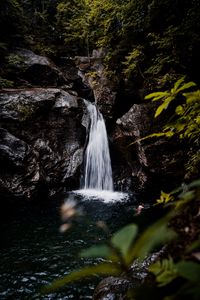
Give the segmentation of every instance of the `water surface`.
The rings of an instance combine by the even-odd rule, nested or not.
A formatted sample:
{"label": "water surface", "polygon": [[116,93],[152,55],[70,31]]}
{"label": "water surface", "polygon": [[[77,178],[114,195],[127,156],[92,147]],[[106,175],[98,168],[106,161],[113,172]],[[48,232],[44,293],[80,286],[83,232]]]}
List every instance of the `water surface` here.
{"label": "water surface", "polygon": [[68,286],[64,290],[48,295],[42,295],[38,292],[41,287],[51,282],[55,279],[67,274],[71,271],[85,265],[102,260],[100,258],[94,261],[90,259],[82,259],[78,257],[78,253],[89,246],[102,242],[106,238],[101,229],[96,226],[96,222],[100,220],[105,221],[108,225],[112,233],[122,226],[134,220],[134,202],[133,198],[129,199],[125,197],[124,201],[117,199],[111,199],[106,201],[90,195],[81,196],[74,193],[70,193],[64,199],[76,199],[84,212],[85,215],[75,221],[72,228],[67,233],[62,234],[58,231],[61,224],[59,212],[61,201],[57,200],[52,201],[44,205],[29,205],[25,208],[17,209],[14,215],[6,220],[1,226],[0,267],[0,300],[13,299],[13,300],[24,299],[92,299],[94,288],[100,279],[96,278],[86,282],[81,282]]}

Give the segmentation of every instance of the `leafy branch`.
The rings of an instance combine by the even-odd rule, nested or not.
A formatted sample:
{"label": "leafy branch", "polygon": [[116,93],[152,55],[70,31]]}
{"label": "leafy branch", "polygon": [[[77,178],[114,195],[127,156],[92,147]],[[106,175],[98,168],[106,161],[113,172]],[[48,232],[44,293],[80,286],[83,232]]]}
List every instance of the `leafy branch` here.
{"label": "leafy branch", "polygon": [[173,88],[169,91],[161,92],[155,92],[150,94],[145,97],[146,100],[152,99],[152,101],[162,101],[162,103],[157,109],[155,113],[155,118],[159,116],[163,111],[167,109],[172,101],[175,100],[180,93],[192,87],[196,86],[197,85],[193,82],[184,83],[185,79],[185,77],[182,77],[175,83]]}

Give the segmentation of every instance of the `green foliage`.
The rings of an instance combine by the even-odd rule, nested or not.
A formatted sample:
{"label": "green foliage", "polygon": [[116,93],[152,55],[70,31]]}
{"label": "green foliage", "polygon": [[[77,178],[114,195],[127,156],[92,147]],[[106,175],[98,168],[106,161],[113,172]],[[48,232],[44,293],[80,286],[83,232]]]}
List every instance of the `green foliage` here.
{"label": "green foliage", "polygon": [[199,283],[200,273],[200,265],[197,263],[190,261],[188,261],[182,260],[177,263],[174,263],[172,258],[170,256],[168,259],[164,259],[155,263],[155,264],[151,265],[149,269],[156,277],[157,282],[160,287],[164,286],[168,284],[178,277],[182,277],[190,282],[197,284]]}
{"label": "green foliage", "polygon": [[131,246],[133,242],[136,237],[138,230],[137,226],[135,224],[131,224],[121,229],[120,231],[113,235],[113,236],[111,239],[111,243],[115,249],[116,248],[119,249],[120,252],[122,256],[126,258],[128,256],[130,249]]}
{"label": "green foliage", "polygon": [[143,53],[141,47],[136,47],[133,51],[129,53],[129,55],[124,58],[127,60],[122,63],[126,66],[125,67],[123,71],[125,77],[129,78],[134,72],[138,72],[140,69],[139,64],[143,59]]}
{"label": "green foliage", "polygon": [[79,49],[82,47],[86,47],[88,36],[88,27],[87,14],[86,5],[85,1],[75,1],[63,0],[65,1],[60,1],[57,6],[57,12],[56,17],[57,21],[57,25],[64,39],[65,44],[68,46],[70,45],[72,48]]}
{"label": "green foliage", "polygon": [[1,77],[0,78],[0,89],[7,88],[12,88],[14,85],[13,81],[8,80]]}
{"label": "green foliage", "polygon": [[165,131],[163,132],[153,133],[149,135],[142,138],[138,139],[135,141],[129,144],[128,147],[130,147],[130,146],[142,141],[144,141],[150,139],[156,138],[165,137],[169,138],[173,136],[175,134],[171,131]]}
{"label": "green foliage", "polygon": [[16,54],[13,53],[8,56],[6,58],[7,67],[10,68],[16,69],[17,68],[25,68],[26,66],[24,62],[24,59],[20,56]]}
{"label": "green foliage", "polygon": [[172,129],[174,124],[174,130],[179,134],[180,138],[184,138],[198,142],[200,130],[200,91],[198,90],[193,92],[187,93],[182,94],[185,98],[185,104],[181,105],[176,108],[176,113],[179,117],[178,122],[177,121],[175,125],[173,122],[170,126]]}
{"label": "green foliage", "polygon": [[17,109],[20,115],[20,119],[21,121],[25,121],[32,117],[36,111],[38,109],[33,105],[28,104],[30,103],[22,103],[18,105]]}
{"label": "green foliage", "polygon": [[186,177],[190,178],[198,176],[200,167],[200,151],[199,149],[193,154],[194,153],[189,153],[189,159],[187,163],[186,164],[186,173],[187,171]]}
{"label": "green foliage", "polygon": [[18,34],[23,34],[23,26],[22,26],[24,18],[23,15],[23,10],[21,5],[21,1],[17,0],[1,0],[0,5],[0,34],[1,42],[8,43],[10,43],[9,39],[11,38],[16,40]]}
{"label": "green foliage", "polygon": [[174,200],[174,197],[170,194],[172,193],[166,193],[162,191],[161,192],[160,199],[157,200],[157,203],[160,204],[167,204],[169,202]]}
{"label": "green foliage", "polygon": [[86,267],[79,270],[73,272],[61,279],[59,279],[54,282],[49,286],[45,287],[43,290],[45,293],[53,291],[64,286],[65,285],[77,280],[84,279],[85,277],[97,275],[119,275],[123,272],[129,273],[129,268],[134,260],[139,258],[143,258],[149,253],[156,247],[165,243],[175,237],[175,235],[173,231],[167,228],[167,223],[170,217],[170,214],[164,218],[151,226],[136,240],[138,229],[137,225],[133,224],[128,225],[123,228],[114,234],[111,238],[107,243],[108,244],[94,246],[81,252],[81,257],[102,257],[108,260],[110,263],[102,263],[95,265]]}
{"label": "green foliage", "polygon": [[[49,286],[44,287],[42,293],[49,293],[75,281],[98,275],[102,276],[107,275],[121,276],[122,272],[128,275],[130,266],[138,259],[143,259],[157,247],[170,241],[176,237],[175,233],[168,228],[169,221],[176,216],[176,210],[180,211],[184,209],[186,204],[191,201],[195,201],[195,194],[193,191],[198,190],[200,186],[200,180],[191,182],[187,187],[181,187],[177,190],[172,192],[173,196],[174,201],[171,202],[172,196],[162,192],[163,200],[166,204],[171,203],[173,207],[169,213],[148,228],[137,238],[138,229],[136,224],[131,224],[126,226],[114,234],[106,244],[93,246],[81,252],[81,257],[102,257],[109,262],[99,263],[91,266],[87,266],[79,270],[74,271],[61,279],[56,280]],[[180,257],[175,263],[173,259],[170,255],[168,258],[161,259],[157,261],[149,267],[149,272],[154,274],[157,286],[152,293],[158,293],[158,289],[164,288],[176,280],[181,278],[184,279],[178,289],[174,291],[169,290],[165,290],[165,296],[177,298],[185,295],[189,293],[193,299],[198,299],[200,291],[198,287],[200,275],[200,265],[190,260],[186,260],[184,257]],[[129,290],[130,299],[140,299],[140,290],[147,289],[144,282],[141,287],[136,288],[133,293]],[[186,248],[187,254],[199,248],[199,242],[194,242],[190,248]],[[148,291],[143,297],[144,300],[148,298]],[[192,192],[190,196],[187,195]]]}
{"label": "green foliage", "polygon": [[[153,100],[151,101],[160,101],[164,102],[157,108],[155,115],[155,117],[157,117],[164,111],[162,110],[166,110],[172,101],[175,100],[178,95],[182,92],[194,86],[196,86],[197,85],[193,82],[184,83],[185,79],[185,77],[182,77],[175,83],[173,88],[169,91],[163,92],[158,92],[152,93],[146,96],[145,98],[146,100],[151,99]],[[186,93],[185,95],[187,95]]]}
{"label": "green foliage", "polygon": [[168,284],[175,279],[178,275],[177,269],[171,257],[167,258],[169,259],[164,259],[160,261],[158,261],[149,267],[149,271],[150,271],[156,276],[156,280],[158,284],[158,286],[163,286]]}
{"label": "green foliage", "polygon": [[[189,153],[189,159],[186,165],[186,172],[185,178],[191,178],[199,175],[200,158],[200,154],[199,150],[200,140],[199,141],[200,133],[200,90],[194,90],[190,92],[186,92],[187,90],[192,88],[196,88],[196,84],[193,82],[189,82],[185,83],[185,77],[183,77],[176,82],[171,90],[162,92],[158,92],[152,93],[146,96],[145,99],[150,99],[153,101],[162,101],[162,105],[159,105],[155,113],[155,117],[157,117],[173,103],[173,114],[170,119],[163,127],[163,131],[149,135],[139,140],[140,141],[155,137],[165,137],[169,138],[174,136],[178,136],[180,140],[185,140],[190,142],[191,150]],[[166,202],[160,198],[159,202]],[[135,141],[135,143],[139,141]]]}
{"label": "green foliage", "polygon": [[161,204],[167,206],[172,206],[175,213],[175,211],[178,211],[179,212],[184,209],[184,207],[190,203],[190,202],[194,201],[196,196],[196,192],[200,189],[200,180],[195,180],[188,184],[185,184],[185,182],[182,186],[177,189],[174,190],[170,193],[166,193],[162,191],[161,190],[160,200],[159,198],[156,202],[156,204]]}

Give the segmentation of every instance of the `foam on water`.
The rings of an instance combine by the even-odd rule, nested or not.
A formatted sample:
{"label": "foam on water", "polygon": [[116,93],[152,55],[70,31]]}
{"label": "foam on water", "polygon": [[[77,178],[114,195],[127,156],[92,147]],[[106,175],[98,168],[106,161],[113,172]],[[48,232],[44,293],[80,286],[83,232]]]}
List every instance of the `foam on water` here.
{"label": "foam on water", "polygon": [[116,192],[105,190],[87,189],[82,189],[80,190],[74,191],[72,192],[76,194],[82,196],[84,200],[98,200],[102,201],[106,203],[117,202],[123,201],[123,202],[129,198],[129,195],[126,193],[120,192]]}

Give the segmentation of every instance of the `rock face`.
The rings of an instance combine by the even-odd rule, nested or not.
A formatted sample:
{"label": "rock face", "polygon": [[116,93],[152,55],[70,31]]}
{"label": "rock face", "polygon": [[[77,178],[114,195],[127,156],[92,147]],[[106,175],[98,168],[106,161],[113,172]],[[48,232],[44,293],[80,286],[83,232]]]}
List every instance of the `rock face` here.
{"label": "rock face", "polygon": [[104,49],[100,48],[99,50],[94,50],[90,58],[86,57],[76,57],[76,63],[79,69],[79,74],[86,86],[93,90],[94,99],[104,117],[109,120],[113,118],[115,102],[116,102],[116,91],[118,82],[117,78],[112,76],[112,79],[109,79],[109,77],[105,70],[103,63],[103,59],[105,58],[106,52]]}
{"label": "rock face", "polygon": [[76,96],[72,95],[67,92],[60,89],[46,88],[47,89],[38,88],[40,89],[18,90],[8,90],[0,93],[0,161],[1,165],[0,176],[0,194],[5,197],[21,197],[27,199],[43,193],[47,196],[65,187],[68,189],[79,185],[80,167],[82,163],[83,151],[83,146],[85,139],[85,128],[81,125],[82,111],[82,103]]}
{"label": "rock face", "polygon": [[184,159],[184,152],[177,144],[176,140],[169,140],[165,138],[157,137],[144,140],[141,141],[142,138],[154,132],[158,132],[161,130],[156,120],[153,118],[155,110],[155,105],[151,103],[146,104],[134,104],[128,112],[116,121],[116,126],[113,135],[113,142],[116,147],[126,162],[125,165],[129,166],[129,174],[132,185],[132,188],[137,194],[146,193],[150,195],[163,188],[169,188],[169,182],[178,181],[183,175],[183,169],[182,167]]}
{"label": "rock face", "polygon": [[42,56],[37,55],[31,51],[26,49],[18,49],[11,53],[7,57],[7,63],[11,74],[7,74],[12,78],[10,79],[14,79],[13,77],[18,77],[21,81],[21,83],[31,84],[31,85],[47,87],[48,86],[58,86],[68,82],[67,78],[64,75],[60,70],[49,58]]}
{"label": "rock face", "polygon": [[[103,63],[106,53],[104,49],[94,50],[91,57],[77,57],[73,60],[67,57],[61,59],[59,69],[50,59],[34,54],[31,50],[18,49],[6,56],[8,65],[7,72],[8,78],[16,83],[21,80],[29,88],[4,90],[0,92],[0,160],[2,166],[0,172],[0,194],[31,198],[42,191],[46,194],[51,194],[63,187],[78,187],[79,183],[80,168],[83,158],[83,149],[86,134],[85,129],[88,125],[88,117],[82,118],[84,109],[78,95],[96,102],[107,122],[110,141],[115,189],[125,191],[133,191],[138,194],[154,194],[158,190],[167,187],[169,182],[182,177],[184,154],[175,141],[171,141],[161,138],[157,138],[140,141],[141,138],[153,132],[159,132],[160,128],[153,118],[155,107],[151,104],[142,104],[140,100],[136,99],[137,104],[133,104],[134,99],[125,104],[126,92],[124,87],[119,92],[119,81],[114,75],[110,76],[105,70]],[[44,88],[32,88],[36,85]]]}

